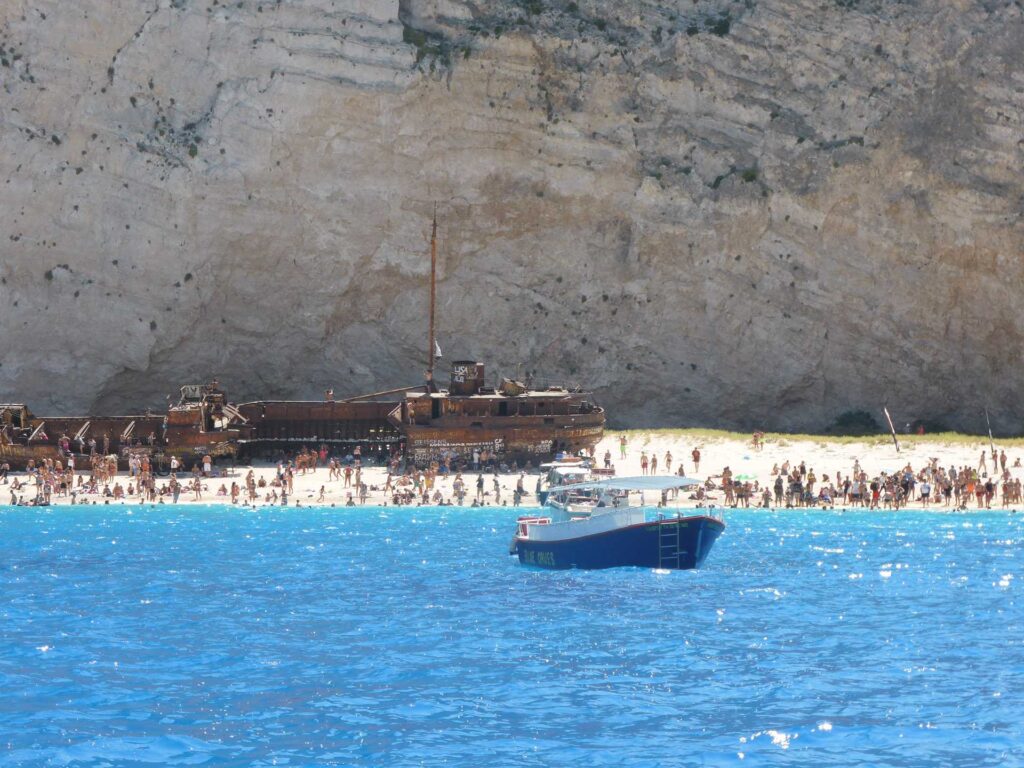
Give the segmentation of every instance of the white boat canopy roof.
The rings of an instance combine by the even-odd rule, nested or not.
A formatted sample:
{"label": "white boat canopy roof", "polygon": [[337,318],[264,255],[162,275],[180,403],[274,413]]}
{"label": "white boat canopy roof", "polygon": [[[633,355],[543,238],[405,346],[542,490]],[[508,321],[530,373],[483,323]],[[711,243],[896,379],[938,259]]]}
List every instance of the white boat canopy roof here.
{"label": "white boat canopy roof", "polygon": [[569,491],[598,489],[634,491],[662,491],[695,486],[701,484],[701,480],[679,476],[665,476],[661,477],[643,476],[634,476],[572,484],[560,486],[552,491],[558,493]]}
{"label": "white boat canopy roof", "polygon": [[585,475],[590,472],[589,468],[579,465],[575,466],[558,466],[551,468],[556,474],[565,476],[572,475]]}

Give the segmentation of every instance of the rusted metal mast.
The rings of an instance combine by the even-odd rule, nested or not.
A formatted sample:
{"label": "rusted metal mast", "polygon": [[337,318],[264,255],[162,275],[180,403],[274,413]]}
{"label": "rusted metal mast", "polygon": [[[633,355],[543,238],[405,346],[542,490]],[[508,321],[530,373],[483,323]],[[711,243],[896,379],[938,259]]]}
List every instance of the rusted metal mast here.
{"label": "rusted metal mast", "polygon": [[435,308],[436,274],[437,231],[436,204],[435,202],[432,226],[431,245],[431,264],[430,287],[429,320],[428,353],[426,378],[428,385],[432,385],[435,356]]}

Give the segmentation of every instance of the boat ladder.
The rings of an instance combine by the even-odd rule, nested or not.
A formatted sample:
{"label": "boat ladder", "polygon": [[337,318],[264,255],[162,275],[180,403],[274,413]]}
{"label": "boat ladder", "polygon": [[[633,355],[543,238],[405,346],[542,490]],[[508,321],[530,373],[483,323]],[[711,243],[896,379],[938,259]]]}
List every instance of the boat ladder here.
{"label": "boat ladder", "polygon": [[660,520],[658,525],[659,535],[658,569],[681,569],[680,532],[681,528],[678,517],[673,525],[670,521]]}

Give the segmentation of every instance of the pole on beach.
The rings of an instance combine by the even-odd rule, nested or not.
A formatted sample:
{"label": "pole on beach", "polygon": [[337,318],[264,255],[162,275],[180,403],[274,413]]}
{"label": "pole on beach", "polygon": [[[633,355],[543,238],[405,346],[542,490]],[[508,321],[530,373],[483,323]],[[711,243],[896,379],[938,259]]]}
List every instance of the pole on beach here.
{"label": "pole on beach", "polygon": [[985,415],[989,438],[990,438],[990,444],[991,454],[994,458],[996,454],[994,444],[994,440],[990,421],[988,412],[986,407],[984,411]]}
{"label": "pole on beach", "polygon": [[428,341],[427,378],[428,385],[432,385],[436,343],[435,338],[435,303],[436,281],[436,252],[437,230],[436,207],[435,202],[433,215],[431,241],[431,262]]}
{"label": "pole on beach", "polygon": [[900,448],[899,444],[891,417],[887,409],[887,407],[883,407],[883,411],[890,429],[891,435],[898,454],[900,452]]}

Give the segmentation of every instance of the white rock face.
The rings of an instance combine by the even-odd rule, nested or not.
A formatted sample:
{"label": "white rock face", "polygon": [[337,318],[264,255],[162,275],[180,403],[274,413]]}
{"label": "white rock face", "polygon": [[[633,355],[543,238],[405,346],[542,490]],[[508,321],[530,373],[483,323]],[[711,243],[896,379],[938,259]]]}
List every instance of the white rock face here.
{"label": "white rock face", "polygon": [[346,395],[415,382],[424,369],[429,217],[437,201],[442,235],[438,333],[446,356],[487,360],[491,373],[525,373],[593,386],[615,425],[712,425],[821,429],[846,410],[890,408],[899,422],[920,418],[976,429],[987,406],[998,429],[1019,430],[1024,175],[1024,20],[1017,4],[781,0],[692,2],[508,0],[152,0],[5,0],[0,15],[0,399],[26,400],[38,411],[111,411],[160,404],[179,384],[218,375],[234,397],[315,397],[329,386]]}

